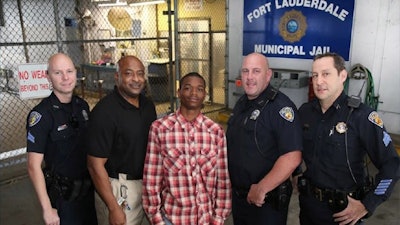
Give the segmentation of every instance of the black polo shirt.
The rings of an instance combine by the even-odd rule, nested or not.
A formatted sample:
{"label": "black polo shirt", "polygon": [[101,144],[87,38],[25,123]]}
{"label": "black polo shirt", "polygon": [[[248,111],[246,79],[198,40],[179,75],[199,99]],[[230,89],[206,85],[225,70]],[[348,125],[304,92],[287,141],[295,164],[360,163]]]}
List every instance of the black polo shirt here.
{"label": "black polo shirt", "polygon": [[227,136],[228,160],[230,176],[233,187],[244,189],[248,189],[251,184],[258,183],[272,168],[275,162],[280,156],[292,151],[302,149],[301,130],[300,122],[297,117],[297,109],[293,102],[285,95],[279,91],[272,99],[272,87],[268,86],[266,90],[253,100],[248,100],[246,95],[242,96],[236,104],[228,122]]}
{"label": "black polo shirt", "polygon": [[147,143],[149,129],[151,124],[157,117],[154,103],[141,94],[139,98],[139,109],[128,102],[119,94],[118,89],[114,86],[114,91],[105,97],[95,106],[90,115],[89,128],[87,143],[88,147],[88,154],[95,157],[104,158],[108,159],[105,165],[107,171],[112,177],[119,173],[127,174],[132,179],[142,179],[143,173],[144,160],[146,152]]}

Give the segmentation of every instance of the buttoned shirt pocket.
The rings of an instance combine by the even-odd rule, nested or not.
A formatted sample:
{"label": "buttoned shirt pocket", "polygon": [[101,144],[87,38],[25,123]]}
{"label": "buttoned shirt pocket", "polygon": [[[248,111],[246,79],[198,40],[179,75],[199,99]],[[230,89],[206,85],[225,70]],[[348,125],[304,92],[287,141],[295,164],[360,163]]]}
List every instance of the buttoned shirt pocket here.
{"label": "buttoned shirt pocket", "polygon": [[66,140],[70,138],[74,133],[73,129],[67,125],[66,124],[64,125],[60,125],[55,131],[51,132],[50,136],[52,141],[54,142]]}
{"label": "buttoned shirt pocket", "polygon": [[331,135],[327,138],[326,139],[326,143],[331,150],[340,150],[344,144],[344,142],[345,134],[340,134],[334,133],[336,134]]}
{"label": "buttoned shirt pocket", "polygon": [[203,174],[208,174],[214,171],[217,164],[217,150],[213,148],[204,148],[199,150],[201,154],[200,154],[197,160]]}
{"label": "buttoned shirt pocket", "polygon": [[183,169],[186,163],[185,164],[185,160],[184,153],[178,149],[174,148],[170,148],[172,149],[168,149],[166,153],[167,153],[164,159],[164,167],[168,172],[173,174],[178,173]]}
{"label": "buttoned shirt pocket", "polygon": [[[304,149],[314,149],[314,140],[315,142],[312,132],[309,130],[304,130],[303,128],[303,141]],[[313,152],[314,151],[303,151],[302,153],[308,160],[308,158],[312,158]],[[309,157],[306,157],[307,156]]]}
{"label": "buttoned shirt pocket", "polygon": [[346,152],[345,139],[345,134],[340,134],[336,132],[335,132],[326,138],[325,142],[326,144],[324,149],[325,155],[324,159],[330,162],[335,165],[342,166],[346,166],[346,157],[345,150]]}
{"label": "buttoned shirt pocket", "polygon": [[250,134],[253,134],[255,129],[256,129],[256,123],[257,119],[258,119],[260,118],[254,119],[249,119],[249,117],[246,117],[242,122],[241,126],[242,126],[245,131],[246,132]]}

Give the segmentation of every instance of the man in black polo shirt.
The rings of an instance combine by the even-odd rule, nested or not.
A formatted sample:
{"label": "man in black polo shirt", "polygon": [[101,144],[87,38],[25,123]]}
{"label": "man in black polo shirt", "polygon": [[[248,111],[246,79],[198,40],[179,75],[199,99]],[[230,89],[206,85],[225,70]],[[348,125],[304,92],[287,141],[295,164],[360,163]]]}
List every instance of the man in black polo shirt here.
{"label": "man in black polo shirt", "polygon": [[115,77],[116,85],[113,92],[104,98],[96,105],[91,113],[91,119],[89,123],[88,148],[88,168],[96,188],[95,201],[99,225],[114,224],[140,225],[144,216],[141,202],[142,192],[142,180],[144,160],[146,151],[148,134],[150,125],[156,118],[156,113],[154,103],[144,96],[142,91],[145,86],[145,69],[143,63],[137,58],[133,56],[125,56],[118,61]]}

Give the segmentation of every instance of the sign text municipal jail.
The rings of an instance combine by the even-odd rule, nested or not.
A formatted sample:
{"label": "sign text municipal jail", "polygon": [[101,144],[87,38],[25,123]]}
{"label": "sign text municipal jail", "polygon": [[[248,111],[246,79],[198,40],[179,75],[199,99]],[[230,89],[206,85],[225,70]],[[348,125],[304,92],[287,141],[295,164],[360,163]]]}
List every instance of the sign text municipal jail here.
{"label": "sign text municipal jail", "polygon": [[334,0],[330,1],[322,0],[277,0],[273,1],[263,0],[253,1],[249,0],[245,0],[244,5],[243,46],[243,54],[246,55],[252,52],[258,52],[270,57],[299,58],[309,59],[318,54],[330,51],[339,53],[348,61],[349,55],[354,6],[354,1],[346,1]]}

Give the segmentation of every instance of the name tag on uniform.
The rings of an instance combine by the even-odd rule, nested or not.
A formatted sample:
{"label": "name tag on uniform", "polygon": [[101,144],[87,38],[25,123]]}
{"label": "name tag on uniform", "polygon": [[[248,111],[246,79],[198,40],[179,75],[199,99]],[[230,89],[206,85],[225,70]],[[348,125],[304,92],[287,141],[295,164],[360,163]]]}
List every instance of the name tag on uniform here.
{"label": "name tag on uniform", "polygon": [[68,128],[67,124],[62,124],[64,125],[58,126],[57,131],[61,131],[67,129]]}

